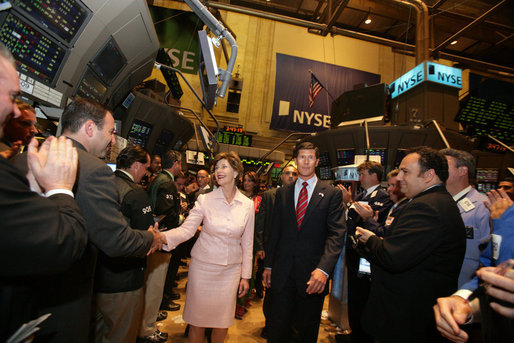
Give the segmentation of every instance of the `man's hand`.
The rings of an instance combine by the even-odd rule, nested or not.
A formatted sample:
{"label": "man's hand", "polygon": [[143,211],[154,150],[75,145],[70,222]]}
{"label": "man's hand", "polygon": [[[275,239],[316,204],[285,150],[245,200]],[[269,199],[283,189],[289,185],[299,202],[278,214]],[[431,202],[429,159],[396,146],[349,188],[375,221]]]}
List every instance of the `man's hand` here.
{"label": "man's hand", "polygon": [[0,155],[4,157],[5,159],[9,159],[16,155],[19,152],[22,145],[22,141],[20,140],[16,140],[18,141],[13,142],[10,148],[7,150],[0,152]]}
{"label": "man's hand", "polygon": [[345,205],[350,202],[352,201],[352,199],[351,194],[352,196],[351,190],[351,186],[347,187],[349,188],[347,189],[341,184],[337,184],[336,187],[340,189],[342,192],[343,202]]}
{"label": "man's hand", "polygon": [[163,244],[165,245],[167,244],[167,240],[164,234],[160,232],[158,226],[160,225],[156,222],[155,225],[151,225],[148,229],[153,235],[153,240],[149,250],[147,253],[147,256],[155,252],[156,251],[161,250]]}
{"label": "man's hand", "polygon": [[328,278],[321,270],[317,269],[315,269],[312,273],[311,271],[311,276],[308,282],[307,281],[308,288],[307,286],[306,293],[309,294],[321,293],[324,291],[326,283]]}
{"label": "man's hand", "polygon": [[374,212],[370,205],[366,204],[362,204],[358,202],[354,202],[355,209],[359,216],[364,220],[365,220],[374,216]]}
{"label": "man's hand", "polygon": [[444,337],[454,342],[465,342],[468,340],[468,336],[465,331],[460,329],[459,325],[464,324],[472,314],[472,309],[466,300],[458,296],[451,296],[437,299],[437,304],[433,307],[437,329]]}
{"label": "man's hand", "polygon": [[260,260],[264,260],[265,256],[265,251],[263,250],[259,250],[261,251],[257,251],[255,255],[255,258],[259,260],[260,258]]}
{"label": "man's hand", "polygon": [[487,193],[488,201],[483,202],[489,210],[491,219],[499,219],[508,208],[514,204],[514,203],[502,188],[498,190],[492,190]]}
{"label": "man's hand", "polygon": [[238,291],[238,298],[240,298],[244,296],[249,290],[249,280],[247,279],[241,279],[239,284]]}
{"label": "man's hand", "polygon": [[263,273],[263,283],[265,287],[270,288],[271,286],[271,274],[272,270],[266,267]]}
{"label": "man's hand", "polygon": [[37,146],[37,141],[33,138],[28,146],[28,151],[27,158],[29,169],[32,173],[36,181],[45,192],[55,189],[65,189],[71,191],[75,182],[77,172],[78,158],[77,150],[72,145],[72,141],[63,136],[58,138],[49,137],[42,145],[38,151]]}
{"label": "man's hand", "polygon": [[356,231],[360,234],[359,239],[362,243],[366,244],[366,243],[370,237],[376,235],[373,232],[362,228],[363,227],[356,227]]}
{"label": "man's hand", "polygon": [[[486,292],[494,298],[514,304],[514,269],[509,268],[504,275],[497,274],[499,267],[486,267],[478,270],[477,272],[477,276],[484,281],[490,284],[490,286],[486,288]],[[500,305],[495,302],[491,302],[490,305],[495,311],[508,318],[514,319],[514,308]],[[513,263],[514,263],[514,260],[509,260]]]}

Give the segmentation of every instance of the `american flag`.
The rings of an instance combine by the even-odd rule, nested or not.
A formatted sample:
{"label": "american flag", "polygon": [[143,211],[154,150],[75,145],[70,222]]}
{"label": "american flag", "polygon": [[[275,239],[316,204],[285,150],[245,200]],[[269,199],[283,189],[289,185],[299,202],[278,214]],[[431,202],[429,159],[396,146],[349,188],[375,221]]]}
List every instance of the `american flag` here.
{"label": "american flag", "polygon": [[320,82],[314,75],[315,74],[311,73],[311,80],[309,90],[309,106],[311,109],[314,104],[315,99],[319,93],[324,87]]}

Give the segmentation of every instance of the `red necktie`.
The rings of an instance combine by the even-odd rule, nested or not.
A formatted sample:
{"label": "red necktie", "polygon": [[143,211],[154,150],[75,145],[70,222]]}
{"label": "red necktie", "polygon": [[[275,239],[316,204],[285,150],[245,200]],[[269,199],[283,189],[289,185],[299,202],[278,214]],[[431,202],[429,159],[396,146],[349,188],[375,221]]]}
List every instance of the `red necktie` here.
{"label": "red necktie", "polygon": [[298,200],[296,208],[296,214],[298,230],[300,229],[306,210],[308,203],[308,193],[306,187],[308,185],[307,181],[302,183],[303,186],[299,194]]}

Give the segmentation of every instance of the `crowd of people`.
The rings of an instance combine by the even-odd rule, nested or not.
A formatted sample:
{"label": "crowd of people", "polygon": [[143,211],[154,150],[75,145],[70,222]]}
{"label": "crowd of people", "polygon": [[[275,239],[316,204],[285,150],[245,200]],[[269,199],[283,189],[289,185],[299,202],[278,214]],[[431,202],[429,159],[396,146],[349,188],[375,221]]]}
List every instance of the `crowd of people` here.
{"label": "crowd of people", "polygon": [[210,168],[184,174],[181,153],[171,150],[152,156],[141,146],[129,145],[118,154],[114,174],[102,159],[115,140],[114,117],[109,110],[93,100],[76,98],[65,108],[61,118],[62,136],[47,138],[39,147],[35,139],[35,109],[19,101],[20,88],[14,62],[6,47],[0,44],[0,207],[3,237],[0,250],[5,264],[0,273],[0,340],[6,340],[23,324],[51,312],[34,337],[36,342],[165,342],[169,338],[155,323],[166,318],[169,311],[179,311],[177,284],[179,266],[190,257],[183,320],[188,323],[189,342],[223,342],[235,319],[244,320],[250,297],[263,298],[264,326],[260,335],[271,343],[298,342],[317,342],[322,309],[336,262],[343,255],[348,274],[348,314],[352,342],[423,342],[456,341],[511,342],[514,338],[514,188],[511,180],[500,181],[498,188],[485,195],[474,189],[475,159],[468,152],[452,149],[413,148],[407,152],[398,169],[387,173],[387,190],[380,186],[385,170],[379,162],[367,161],[358,166],[360,193],[342,184],[331,185],[316,178],[320,150],[310,142],[299,143],[293,151],[294,163],[283,167],[278,188],[265,189],[255,171],[245,171],[238,155],[232,152],[217,153]]}

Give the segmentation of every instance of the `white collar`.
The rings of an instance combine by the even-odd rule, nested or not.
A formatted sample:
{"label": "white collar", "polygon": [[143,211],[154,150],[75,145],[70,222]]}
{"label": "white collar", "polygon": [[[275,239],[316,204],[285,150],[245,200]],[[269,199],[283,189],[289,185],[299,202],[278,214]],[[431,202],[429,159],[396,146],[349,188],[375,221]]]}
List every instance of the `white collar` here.
{"label": "white collar", "polygon": [[454,201],[457,201],[464,196],[469,192],[471,191],[472,187],[470,184],[469,186],[464,189],[455,195],[453,197]]}

